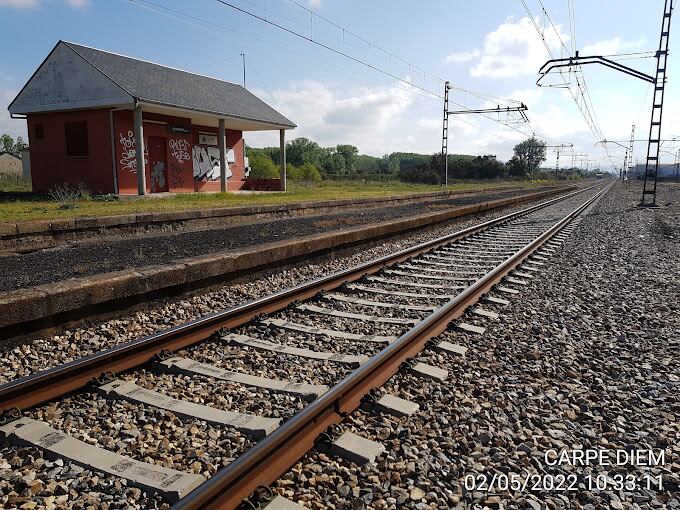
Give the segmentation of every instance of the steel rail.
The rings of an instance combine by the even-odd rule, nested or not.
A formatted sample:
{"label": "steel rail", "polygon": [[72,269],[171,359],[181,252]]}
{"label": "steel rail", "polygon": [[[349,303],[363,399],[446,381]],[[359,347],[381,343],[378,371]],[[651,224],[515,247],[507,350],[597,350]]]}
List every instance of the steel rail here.
{"label": "steel rail", "polygon": [[283,309],[295,301],[309,299],[321,291],[327,291],[377,272],[386,266],[397,263],[456,240],[462,239],[480,231],[525,215],[596,187],[594,185],[526,208],[437,239],[431,240],[335,273],[331,274],[247,303],[214,313],[184,324],[86,356],[65,364],[21,378],[0,386],[0,413],[15,408],[20,410],[27,409],[84,388],[94,379],[108,372],[116,374],[145,364],[156,355],[166,350],[172,351],[188,347],[203,341],[222,328],[233,328],[246,323],[261,314],[269,314]]}
{"label": "steel rail", "polygon": [[443,332],[451,321],[460,317],[470,305],[474,304],[488,291],[517,266],[560,231],[578,215],[611,188],[613,183],[603,189],[473,284],[380,352],[326,393],[315,400],[272,433],[174,505],[171,510],[224,509],[234,509],[260,486],[271,484],[313,447],[319,435],[332,425],[340,423],[346,416],[360,406],[363,398],[373,389],[381,386],[393,376],[404,362],[422,350],[428,341]]}

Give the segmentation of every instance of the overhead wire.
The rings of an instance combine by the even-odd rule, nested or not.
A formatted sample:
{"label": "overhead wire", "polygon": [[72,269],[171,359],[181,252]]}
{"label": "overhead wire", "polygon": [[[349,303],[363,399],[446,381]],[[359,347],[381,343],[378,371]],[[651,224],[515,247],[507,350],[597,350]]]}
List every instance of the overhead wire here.
{"label": "overhead wire", "polygon": [[[334,64],[272,42],[247,34],[238,31],[215,23],[156,3],[150,0],[122,0],[136,6],[164,16],[169,18],[201,29],[218,36],[226,37],[226,34],[203,25],[209,25],[215,28],[233,33],[240,37],[251,39],[261,44],[277,48],[281,50],[304,58],[324,66],[330,67],[361,76],[361,77],[388,85],[406,93],[425,98],[432,99],[436,99],[431,96],[427,96],[415,90],[408,89],[401,87],[394,83],[385,81],[345,67]],[[424,107],[439,110],[442,108],[437,106],[414,102]],[[399,96],[392,96],[402,100],[410,98],[403,98]],[[177,15],[184,16],[192,21],[178,17]],[[157,9],[152,8],[149,5],[156,7]]]}
{"label": "overhead wire", "polygon": [[[207,25],[256,41],[261,44],[271,46],[316,62],[322,65],[333,67],[371,80],[380,82],[407,93],[432,99],[441,97],[426,90],[427,95],[422,93],[422,89],[416,90],[406,89],[395,84],[386,82],[345,67],[330,63],[284,46],[244,33],[181,11],[164,6],[150,0],[123,0],[137,6],[153,12],[187,24],[192,25],[217,35],[224,36],[225,34],[205,26]],[[520,103],[516,100],[478,93],[459,87],[453,87],[459,90],[486,100],[502,101]],[[386,92],[384,93],[400,101],[404,101],[441,112],[441,107],[422,103],[407,97],[402,97]],[[502,126],[527,136],[526,132],[521,130],[516,127],[487,115],[480,115]],[[469,109],[466,105],[450,99],[451,103],[463,109]],[[458,120],[477,129],[477,125],[463,119]],[[413,83],[405,82],[408,86],[413,87]],[[386,74],[382,70],[375,68],[379,72]],[[184,19],[178,16],[183,16],[189,19]]]}
{"label": "overhead wire", "polygon": [[[601,128],[599,124],[581,66],[577,65],[574,74],[578,92],[574,93],[569,81],[565,79],[564,74],[560,71],[559,73],[566,88],[569,92],[587,124],[598,141],[604,138]],[[552,49],[546,40],[544,32],[542,33],[535,20],[534,16],[525,0],[520,0],[528,16],[535,28],[543,44],[551,58],[556,58]],[[542,1],[538,0],[541,8],[545,16],[556,35],[561,47],[569,53],[568,49],[562,38],[560,33],[550,17]],[[571,28],[575,39],[575,15],[572,3],[571,16]],[[608,149],[604,147],[605,153],[609,156]],[[582,102],[578,101],[580,96]],[[578,72],[581,74],[580,80]]]}

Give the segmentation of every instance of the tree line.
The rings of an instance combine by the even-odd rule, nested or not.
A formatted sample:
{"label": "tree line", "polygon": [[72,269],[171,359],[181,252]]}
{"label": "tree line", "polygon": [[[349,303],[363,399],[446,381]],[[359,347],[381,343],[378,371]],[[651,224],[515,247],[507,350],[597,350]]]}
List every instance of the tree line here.
{"label": "tree line", "polygon": [[25,142],[21,136],[18,136],[16,140],[9,134],[2,134],[0,137],[0,153],[6,152],[13,155],[17,157],[21,157],[22,150],[29,146]]}
{"label": "tree line", "polygon": [[[322,179],[353,178],[376,178],[380,177],[414,183],[441,184],[445,182],[445,165],[442,153],[431,155],[414,153],[396,152],[379,157],[360,154],[356,146],[343,144],[332,147],[323,147],[309,138],[299,137],[286,143],[287,174],[289,179],[295,181],[317,181]],[[449,180],[464,179],[489,179],[537,177],[541,170],[540,166],[546,159],[546,145],[544,141],[531,137],[516,145],[511,159],[505,163],[500,161],[493,155],[474,156],[454,154],[448,155],[448,176]],[[251,168],[251,178],[279,178],[279,147],[254,148],[248,147],[247,152]],[[576,169],[563,169],[561,178],[583,176],[583,172]]]}

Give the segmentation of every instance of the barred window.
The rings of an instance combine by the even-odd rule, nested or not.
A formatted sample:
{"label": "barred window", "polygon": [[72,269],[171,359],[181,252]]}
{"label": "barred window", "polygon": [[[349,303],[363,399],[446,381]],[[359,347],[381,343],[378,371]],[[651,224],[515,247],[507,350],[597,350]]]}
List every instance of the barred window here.
{"label": "barred window", "polygon": [[89,151],[87,127],[87,122],[84,121],[65,122],[66,144],[66,155],[74,157],[86,157],[89,155]]}

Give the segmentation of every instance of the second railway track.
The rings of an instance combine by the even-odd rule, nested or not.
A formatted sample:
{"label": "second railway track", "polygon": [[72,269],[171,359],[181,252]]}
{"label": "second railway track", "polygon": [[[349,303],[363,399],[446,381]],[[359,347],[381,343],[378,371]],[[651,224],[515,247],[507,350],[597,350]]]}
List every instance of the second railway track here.
{"label": "second railway track", "polygon": [[[235,508],[258,487],[272,482],[315,445],[320,436],[360,406],[373,389],[380,387],[434,338],[434,348],[456,352],[460,347],[435,338],[471,306],[484,299],[497,304],[507,303],[544,263],[537,250],[550,251],[549,243],[562,239],[571,222],[610,188],[599,186],[581,190],[307,283],[1,386],[0,391],[0,443],[32,446],[48,457],[64,458],[89,469],[120,477],[152,494],[156,503],[173,502],[177,508]],[[209,429],[234,431],[210,435],[221,439],[220,454],[197,455],[195,446],[180,447],[178,451],[195,453],[167,460],[162,448],[152,455],[135,447],[135,441],[117,441],[107,434],[106,414],[82,417],[80,431],[61,416],[71,408],[86,407],[90,398],[100,403],[92,408],[100,410],[121,401],[202,424]],[[447,368],[410,362],[407,368],[423,377],[445,377]],[[479,307],[475,312],[481,317],[495,314]],[[457,327],[474,331],[475,326],[458,322]],[[59,414],[53,412],[58,401],[65,401]],[[205,389],[199,397],[191,393],[197,386]]]}

